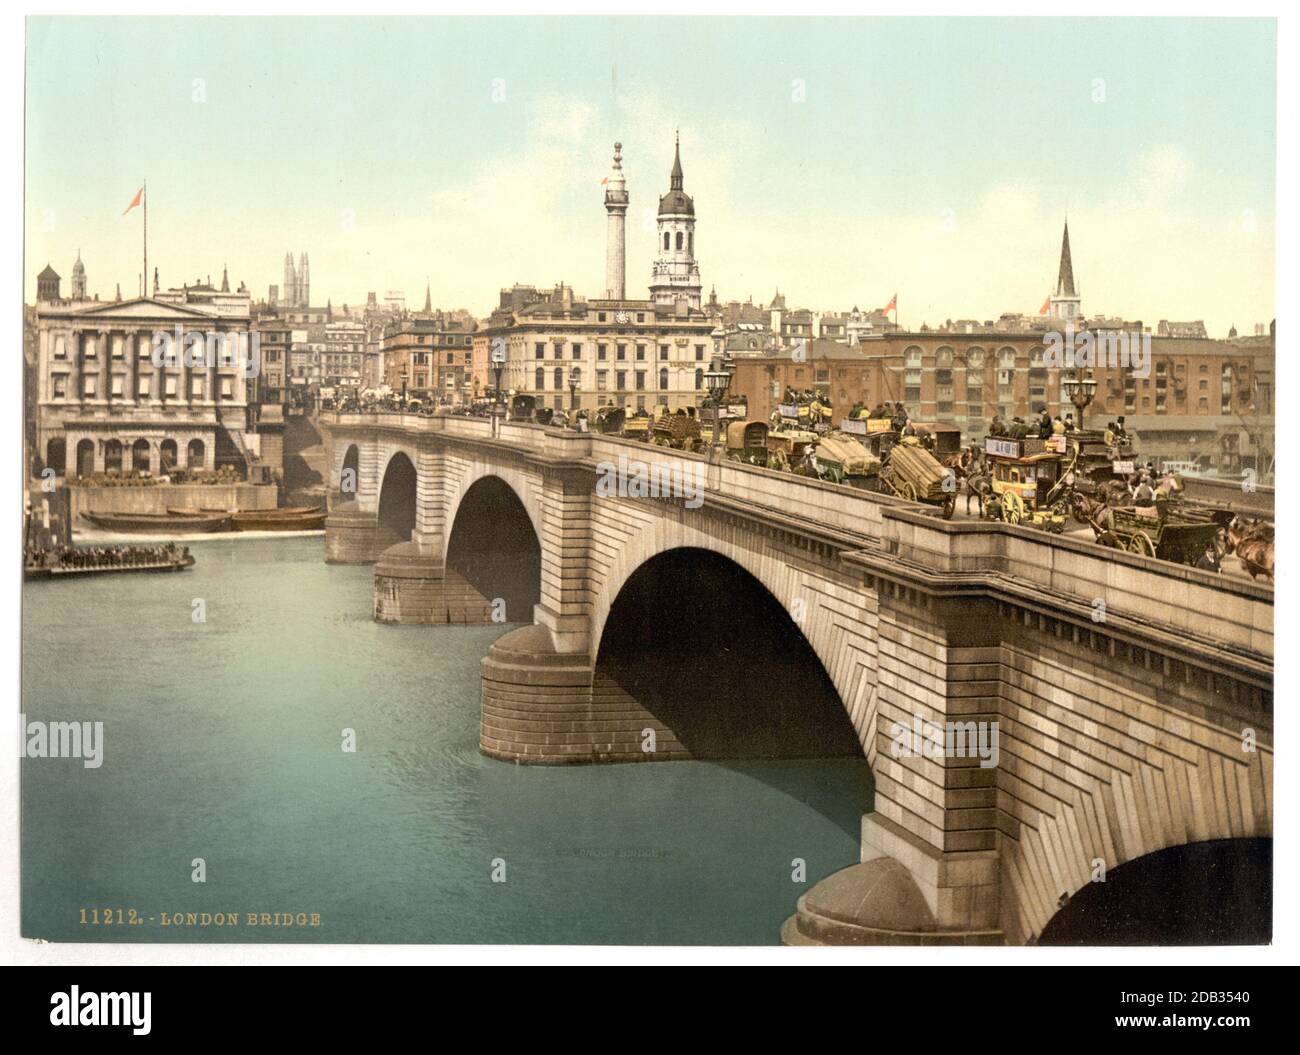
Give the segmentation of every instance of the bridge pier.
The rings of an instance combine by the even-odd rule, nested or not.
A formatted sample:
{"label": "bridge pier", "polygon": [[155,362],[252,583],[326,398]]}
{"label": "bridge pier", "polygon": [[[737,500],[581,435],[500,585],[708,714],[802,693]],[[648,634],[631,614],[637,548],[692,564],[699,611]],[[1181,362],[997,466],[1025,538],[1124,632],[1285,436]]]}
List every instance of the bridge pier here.
{"label": "bridge pier", "polygon": [[670,730],[618,686],[594,674],[594,663],[589,655],[555,652],[552,630],[537,623],[514,631],[496,640],[482,663],[480,750],[491,757],[523,764],[554,765],[679,760],[691,757]]}
{"label": "bridge pier", "polygon": [[375,567],[374,584],[374,619],[382,623],[409,625],[450,624],[481,625],[502,621],[494,618],[492,602],[478,591],[462,576],[447,567],[444,558],[430,553],[413,541],[390,546],[383,551]]}
{"label": "bridge pier", "polygon": [[350,501],[334,506],[325,522],[325,546],[327,563],[344,564],[373,564],[385,549],[400,540],[392,532],[382,527],[376,513],[364,511],[356,501]]}

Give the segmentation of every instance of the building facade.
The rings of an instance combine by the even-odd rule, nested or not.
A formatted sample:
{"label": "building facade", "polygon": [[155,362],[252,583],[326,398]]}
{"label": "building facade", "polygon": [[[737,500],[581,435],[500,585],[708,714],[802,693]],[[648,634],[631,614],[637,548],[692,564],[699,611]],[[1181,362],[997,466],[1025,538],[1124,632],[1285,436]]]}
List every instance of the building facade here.
{"label": "building facade", "polygon": [[[141,298],[121,302],[41,303],[37,304],[36,457],[38,464],[75,477],[110,470],[146,470],[156,475],[178,468],[214,468],[221,460],[242,465],[241,438],[248,424],[246,376],[249,372],[249,317],[220,314],[212,307]],[[180,346],[172,359],[154,355],[161,335]],[[188,357],[182,350],[188,340],[196,342],[196,354]]]}

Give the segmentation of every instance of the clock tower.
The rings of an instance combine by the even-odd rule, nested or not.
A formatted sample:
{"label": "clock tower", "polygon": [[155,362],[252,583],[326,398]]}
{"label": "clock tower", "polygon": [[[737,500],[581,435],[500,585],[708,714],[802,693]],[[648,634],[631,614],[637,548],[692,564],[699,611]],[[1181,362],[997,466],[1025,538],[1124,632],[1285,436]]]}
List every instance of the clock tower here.
{"label": "clock tower", "polygon": [[678,137],[668,193],[660,198],[657,222],[657,256],[653,267],[650,288],[651,300],[657,305],[673,307],[682,299],[691,310],[700,311],[702,286],[694,249],[695,212],[692,198],[683,191],[683,172],[680,157],[680,141]]}

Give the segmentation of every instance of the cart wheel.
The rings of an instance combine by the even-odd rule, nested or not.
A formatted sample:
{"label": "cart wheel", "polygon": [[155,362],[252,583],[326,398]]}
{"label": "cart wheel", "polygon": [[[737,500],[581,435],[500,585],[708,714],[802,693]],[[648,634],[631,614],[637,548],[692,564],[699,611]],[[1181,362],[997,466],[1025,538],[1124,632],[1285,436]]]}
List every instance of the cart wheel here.
{"label": "cart wheel", "polygon": [[907,500],[912,501],[917,501],[917,491],[914,485],[908,481],[903,481],[899,488],[899,496]]}
{"label": "cart wheel", "polygon": [[1096,539],[1097,543],[1108,548],[1119,549],[1121,550],[1125,548],[1122,540],[1112,532],[1107,530],[1102,532]]}
{"label": "cart wheel", "polygon": [[1005,522],[1012,525],[1019,525],[1024,518],[1024,504],[1017,493],[1009,491],[1003,497],[1002,517]]}
{"label": "cart wheel", "polygon": [[1145,532],[1139,531],[1129,539],[1129,547],[1130,551],[1136,554],[1148,557],[1154,558],[1155,554],[1155,547],[1149,536]]}
{"label": "cart wheel", "polygon": [[956,498],[955,492],[948,492],[945,497],[943,508],[943,515],[944,519],[951,519],[955,510]]}

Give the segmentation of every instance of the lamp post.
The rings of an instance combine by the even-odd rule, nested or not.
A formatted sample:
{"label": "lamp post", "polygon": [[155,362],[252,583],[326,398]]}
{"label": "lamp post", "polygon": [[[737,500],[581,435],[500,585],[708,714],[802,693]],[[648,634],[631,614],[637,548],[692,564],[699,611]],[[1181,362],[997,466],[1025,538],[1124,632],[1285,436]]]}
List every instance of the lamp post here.
{"label": "lamp post", "polygon": [[709,370],[704,373],[704,382],[708,395],[708,399],[713,408],[712,419],[713,423],[710,453],[717,447],[720,439],[720,428],[722,403],[730,383],[732,365],[724,355],[718,355],[713,358]]}
{"label": "lamp post", "polygon": [[577,400],[576,393],[580,383],[581,377],[581,372],[579,367],[575,366],[570,370],[568,387],[570,391],[570,409],[573,410],[577,408]]}
{"label": "lamp post", "polygon": [[499,434],[499,422],[502,415],[503,397],[501,386],[502,376],[506,359],[504,342],[499,339],[493,342],[489,360],[495,376],[495,392],[492,418],[494,423],[493,434]]}
{"label": "lamp post", "polygon": [[1091,376],[1091,370],[1084,367],[1084,371],[1072,370],[1062,383],[1068,397],[1078,412],[1078,420],[1077,427],[1081,432],[1084,427],[1084,411],[1092,403],[1097,386],[1097,380]]}

